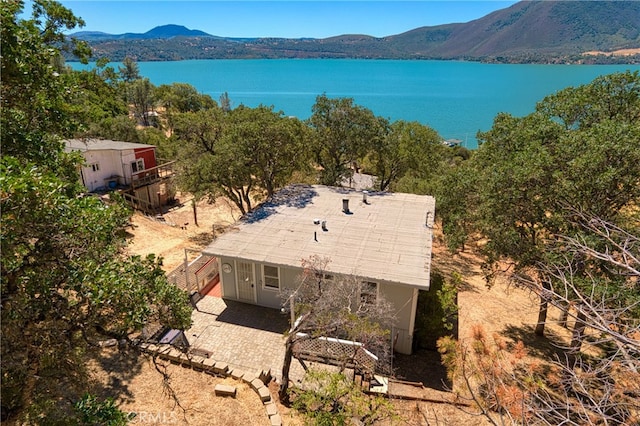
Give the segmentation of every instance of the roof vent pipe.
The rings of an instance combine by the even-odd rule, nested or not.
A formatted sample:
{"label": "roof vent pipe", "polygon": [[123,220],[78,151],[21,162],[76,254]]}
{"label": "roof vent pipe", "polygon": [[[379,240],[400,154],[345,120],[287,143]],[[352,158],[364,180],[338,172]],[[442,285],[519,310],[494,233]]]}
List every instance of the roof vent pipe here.
{"label": "roof vent pipe", "polygon": [[363,202],[364,204],[368,204],[368,191],[364,190],[363,193]]}
{"label": "roof vent pipe", "polygon": [[342,201],[343,205],[343,209],[342,209],[344,213],[348,214],[350,213],[349,208],[349,200],[347,199],[343,199]]}
{"label": "roof vent pipe", "polygon": [[323,220],[321,224],[322,230],[326,232],[327,231],[328,231],[326,224],[326,220]]}

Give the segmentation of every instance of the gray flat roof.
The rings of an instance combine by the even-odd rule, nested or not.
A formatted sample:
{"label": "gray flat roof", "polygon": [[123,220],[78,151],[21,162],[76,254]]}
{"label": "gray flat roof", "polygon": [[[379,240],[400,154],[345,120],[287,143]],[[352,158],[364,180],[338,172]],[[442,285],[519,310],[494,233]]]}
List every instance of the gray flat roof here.
{"label": "gray flat roof", "polygon": [[[362,191],[322,186],[292,185],[279,192],[275,197],[235,224],[231,229],[214,240],[203,252],[215,256],[224,256],[283,266],[301,267],[301,260],[316,255],[332,259],[327,268],[329,272],[405,284],[428,290],[432,247],[432,230],[436,199],[430,196],[398,193],[369,193],[365,204]],[[343,199],[349,199],[349,214],[343,212]],[[326,221],[326,232],[315,221]]]}
{"label": "gray flat roof", "polygon": [[153,145],[144,144],[103,139],[96,139],[91,138],[87,139],[75,139],[65,140],[65,147],[67,151],[77,151],[106,150],[119,150],[136,149],[154,147]]}

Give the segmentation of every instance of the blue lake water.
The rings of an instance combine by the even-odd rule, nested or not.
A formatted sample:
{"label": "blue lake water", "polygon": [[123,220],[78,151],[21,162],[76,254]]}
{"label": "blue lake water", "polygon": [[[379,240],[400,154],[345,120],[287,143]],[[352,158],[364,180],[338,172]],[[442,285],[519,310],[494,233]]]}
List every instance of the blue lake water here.
{"label": "blue lake water", "polygon": [[[305,119],[310,116],[316,96],[324,93],[330,97],[351,97],[355,103],[370,109],[377,115],[394,120],[418,121],[435,129],[445,139],[454,138],[462,140],[467,148],[477,147],[476,132],[489,130],[497,113],[506,112],[516,116],[523,116],[533,111],[537,102],[546,96],[564,88],[588,83],[598,76],[625,70],[640,70],[640,65],[515,65],[452,61],[354,60],[328,59],[314,59],[296,60],[283,59],[279,60],[199,60],[168,62],[138,62],[141,75],[148,78],[155,85],[179,82],[191,84],[200,92],[211,96],[217,101],[223,92],[227,92],[234,106],[242,104],[253,107],[261,104],[271,106],[287,115]],[[71,63],[77,69],[84,67],[77,63]]]}

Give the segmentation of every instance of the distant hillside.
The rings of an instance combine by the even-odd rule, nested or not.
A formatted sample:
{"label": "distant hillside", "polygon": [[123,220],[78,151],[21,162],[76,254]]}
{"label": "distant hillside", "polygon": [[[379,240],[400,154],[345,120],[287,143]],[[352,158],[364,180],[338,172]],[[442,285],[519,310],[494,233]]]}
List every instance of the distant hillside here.
{"label": "distant hillside", "polygon": [[175,25],[165,25],[163,26],[156,27],[149,31],[143,34],[141,38],[169,38],[177,36],[193,37],[210,36],[210,35],[202,31],[198,30],[190,30],[183,26]]}
{"label": "distant hillside", "polygon": [[157,27],[144,34],[109,35],[102,33],[75,33],[75,37],[87,40],[93,48],[95,57],[105,57],[118,62],[128,56],[139,61],[200,59],[247,58],[369,58],[392,59],[458,59],[506,62],[640,62],[640,56],[592,55],[584,56],[584,52],[610,52],[618,50],[640,48],[640,1],[523,1],[470,22],[418,28],[398,35],[380,38],[363,35],[343,35],[322,39],[248,38],[244,39],[216,37],[203,32],[176,25]]}
{"label": "distant hillside", "polygon": [[523,1],[505,9],[494,12],[480,19],[466,23],[421,28],[389,38],[389,42],[417,56],[432,56],[444,58],[524,57],[531,54],[548,56],[580,54],[592,50],[606,51],[640,47],[640,1]]}
{"label": "distant hillside", "polygon": [[91,42],[96,42],[100,41],[113,40],[147,39],[149,40],[158,39],[167,39],[180,36],[183,37],[212,37],[211,35],[199,30],[191,30],[183,26],[170,24],[156,27],[145,33],[128,33],[116,35],[100,32],[95,32],[83,31],[74,33],[73,37]]}

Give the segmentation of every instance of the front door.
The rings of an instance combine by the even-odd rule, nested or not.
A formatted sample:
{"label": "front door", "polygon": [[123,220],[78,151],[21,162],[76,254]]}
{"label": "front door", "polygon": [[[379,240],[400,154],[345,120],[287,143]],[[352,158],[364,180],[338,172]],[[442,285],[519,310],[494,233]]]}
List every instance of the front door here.
{"label": "front door", "polygon": [[255,303],[255,298],[256,292],[255,283],[254,264],[250,262],[236,261],[237,281],[237,292],[238,300],[248,303]]}

